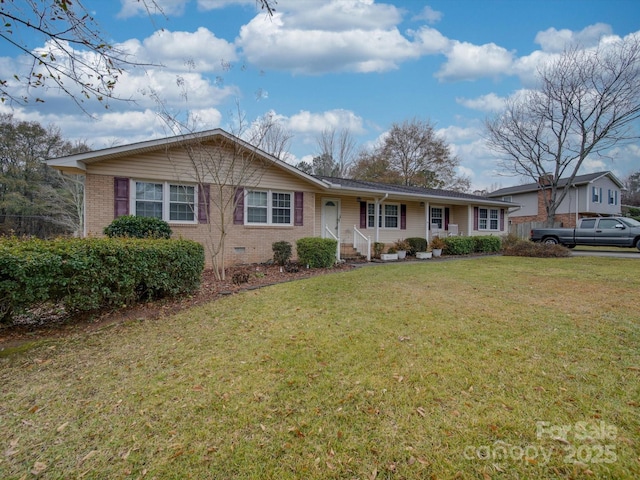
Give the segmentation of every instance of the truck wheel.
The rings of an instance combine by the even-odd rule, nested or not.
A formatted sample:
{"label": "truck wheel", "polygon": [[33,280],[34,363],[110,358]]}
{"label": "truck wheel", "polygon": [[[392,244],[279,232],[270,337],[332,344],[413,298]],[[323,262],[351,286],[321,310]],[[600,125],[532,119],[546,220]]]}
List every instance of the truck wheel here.
{"label": "truck wheel", "polygon": [[638,238],[638,240],[636,242],[636,247],[639,251],[640,249],[640,238]]}
{"label": "truck wheel", "polygon": [[549,245],[554,245],[559,243],[557,239],[554,237],[547,237],[542,240],[542,243]]}

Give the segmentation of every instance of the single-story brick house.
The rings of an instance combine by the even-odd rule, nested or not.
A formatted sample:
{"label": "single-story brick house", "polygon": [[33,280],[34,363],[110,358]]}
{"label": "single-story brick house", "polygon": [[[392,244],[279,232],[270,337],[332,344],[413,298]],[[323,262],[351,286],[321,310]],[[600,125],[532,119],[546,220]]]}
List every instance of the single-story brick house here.
{"label": "single-story brick house", "polygon": [[[578,218],[589,216],[619,216],[621,212],[621,192],[624,187],[623,183],[610,171],[605,171],[575,176],[571,185],[570,190],[557,209],[555,220],[563,226],[572,228],[576,226]],[[547,218],[544,195],[549,195],[550,189],[548,182],[542,177],[538,182],[499,189],[487,195],[491,199],[499,199],[515,203],[519,207],[510,211],[509,218],[512,225],[532,222],[545,222]],[[565,188],[569,181],[566,177],[558,180],[558,189]]]}
{"label": "single-story brick house", "polygon": [[169,222],[175,236],[205,242],[208,236],[217,234],[223,221],[227,232],[225,254],[227,265],[262,262],[272,258],[272,243],[283,240],[293,243],[304,237],[335,237],[344,247],[354,247],[366,255],[367,243],[382,242],[389,244],[399,239],[455,233],[466,235],[500,235],[506,233],[508,209],[514,205],[505,201],[451,191],[421,188],[309,175],[220,129],[198,133],[147,141],[48,160],[48,165],[62,171],[85,176],[85,235],[101,236],[104,228],[116,217],[127,214],[159,217]]}

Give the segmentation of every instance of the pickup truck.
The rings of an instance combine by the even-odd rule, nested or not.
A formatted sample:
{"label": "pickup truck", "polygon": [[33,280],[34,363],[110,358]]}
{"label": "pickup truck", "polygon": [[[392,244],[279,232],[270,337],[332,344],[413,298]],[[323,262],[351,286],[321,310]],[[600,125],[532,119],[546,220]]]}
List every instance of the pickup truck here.
{"label": "pickup truck", "polygon": [[640,223],[632,218],[618,217],[599,217],[597,218],[582,218],[577,228],[561,228],[535,229],[531,230],[530,239],[535,242],[540,242],[548,244],[561,244],[572,249],[577,245],[635,247],[640,251]]}

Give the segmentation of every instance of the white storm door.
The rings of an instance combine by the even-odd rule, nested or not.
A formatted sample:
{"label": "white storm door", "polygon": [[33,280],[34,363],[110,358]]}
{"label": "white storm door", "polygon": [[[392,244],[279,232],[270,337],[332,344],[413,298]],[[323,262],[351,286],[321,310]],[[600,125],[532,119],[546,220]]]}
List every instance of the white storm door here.
{"label": "white storm door", "polygon": [[339,239],[340,215],[340,201],[336,199],[322,199],[322,238],[330,238]]}

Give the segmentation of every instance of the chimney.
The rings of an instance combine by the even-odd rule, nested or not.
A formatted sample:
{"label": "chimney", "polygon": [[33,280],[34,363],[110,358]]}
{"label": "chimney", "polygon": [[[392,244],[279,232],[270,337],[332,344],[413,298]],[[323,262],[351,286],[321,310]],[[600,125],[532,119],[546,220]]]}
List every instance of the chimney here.
{"label": "chimney", "polygon": [[549,186],[553,183],[554,175],[549,173],[550,174],[545,174],[539,177],[538,182],[539,186],[543,187],[547,187]]}

